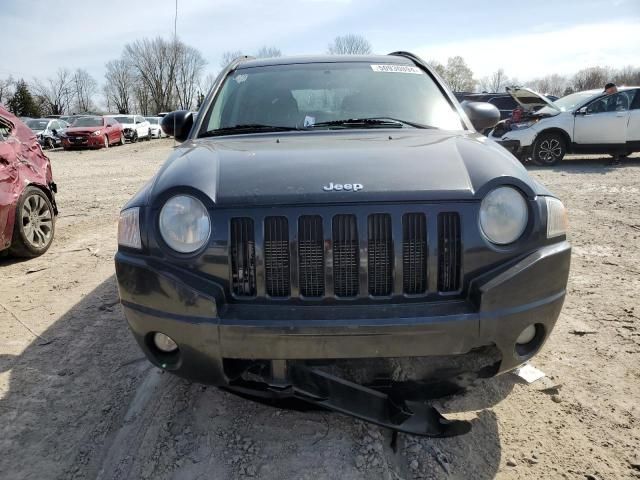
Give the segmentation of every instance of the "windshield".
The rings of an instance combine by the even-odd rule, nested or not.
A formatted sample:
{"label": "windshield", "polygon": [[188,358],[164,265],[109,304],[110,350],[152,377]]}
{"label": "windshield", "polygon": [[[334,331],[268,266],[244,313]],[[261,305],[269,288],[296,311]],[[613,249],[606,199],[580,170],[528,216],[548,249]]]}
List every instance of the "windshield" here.
{"label": "windshield", "polygon": [[102,117],[80,117],[73,122],[72,127],[94,127],[103,126],[103,121]]}
{"label": "windshield", "polygon": [[29,120],[25,123],[30,129],[34,131],[38,131],[45,130],[49,122],[49,120]]}
{"label": "windshield", "polygon": [[149,122],[151,124],[159,124],[159,120],[158,118],[150,117],[145,117]]}
{"label": "windshield", "polygon": [[[580,92],[571,94],[561,98],[553,102],[554,106],[562,112],[571,111],[576,107],[582,104],[591,98],[598,96],[600,94],[596,94],[588,92]],[[559,113],[551,107],[548,106],[541,109],[536,113],[551,114]]]}
{"label": "windshield", "polygon": [[118,122],[122,124],[133,124],[134,122],[134,117],[130,116],[118,116],[113,118]]}
{"label": "windshield", "polygon": [[[459,130],[464,128],[460,116],[450,104],[434,82],[427,74],[415,66],[395,64],[391,65],[381,65],[364,62],[297,64],[246,68],[235,71],[226,80],[207,114],[201,132],[205,134],[215,134],[216,130],[226,129],[224,133],[235,127],[243,126],[278,127],[282,129],[322,129],[341,128],[334,123],[345,120],[383,118],[406,122],[403,128],[412,124],[437,128]],[[348,128],[371,128],[375,126],[388,126],[390,122],[363,122],[359,124],[349,123]],[[237,133],[247,133],[244,129]]]}

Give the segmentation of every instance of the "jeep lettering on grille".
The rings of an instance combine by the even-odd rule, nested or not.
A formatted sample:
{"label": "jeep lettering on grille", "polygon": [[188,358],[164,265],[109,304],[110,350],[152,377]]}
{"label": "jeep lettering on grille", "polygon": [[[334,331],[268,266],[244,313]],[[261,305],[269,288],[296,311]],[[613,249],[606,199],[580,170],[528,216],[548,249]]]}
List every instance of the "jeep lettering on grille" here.
{"label": "jeep lettering on grille", "polygon": [[329,185],[322,186],[324,191],[351,191],[355,192],[359,191],[363,189],[363,185],[358,183],[348,184],[335,184],[332,182],[330,182]]}

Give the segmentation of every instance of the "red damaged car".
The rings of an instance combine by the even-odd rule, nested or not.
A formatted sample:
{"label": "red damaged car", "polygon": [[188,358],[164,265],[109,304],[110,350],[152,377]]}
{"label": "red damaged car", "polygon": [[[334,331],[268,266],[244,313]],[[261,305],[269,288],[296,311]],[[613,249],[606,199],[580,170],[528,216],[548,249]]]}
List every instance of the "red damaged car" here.
{"label": "red damaged car", "polygon": [[111,145],[117,144],[122,145],[125,143],[125,138],[122,125],[112,118],[100,116],[80,116],[68,127],[62,136],[62,144],[64,149],[67,150],[74,148],[107,148]]}
{"label": "red damaged car", "polygon": [[55,228],[55,218],[58,213],[54,195],[57,189],[53,179],[50,161],[44,154],[32,130],[0,105],[0,256],[7,252],[15,256],[34,257],[43,254],[50,246],[53,240]]}

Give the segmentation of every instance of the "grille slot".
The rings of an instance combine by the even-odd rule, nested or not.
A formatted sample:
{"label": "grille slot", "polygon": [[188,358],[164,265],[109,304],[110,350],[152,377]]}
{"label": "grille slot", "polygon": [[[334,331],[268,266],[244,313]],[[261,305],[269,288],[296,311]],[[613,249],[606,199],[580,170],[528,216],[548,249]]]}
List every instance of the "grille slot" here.
{"label": "grille slot", "polygon": [[290,294],[290,267],[288,221],[286,217],[266,217],[264,223],[265,233],[264,244],[265,266],[265,283],[267,295],[274,297],[288,297]]}
{"label": "grille slot", "polygon": [[337,297],[351,297],[356,296],[359,292],[359,244],[356,219],[354,215],[335,215],[333,219],[332,240],[333,238],[333,262],[334,292]]}
{"label": "grille slot", "polygon": [[301,295],[307,297],[322,297],[325,291],[324,282],[324,259],[323,236],[322,218],[319,216],[303,216],[299,218],[298,229],[298,250],[299,272],[299,286]]}
{"label": "grille slot", "polygon": [[460,226],[460,219],[458,213],[452,212],[438,214],[438,290],[441,292],[451,292],[459,290],[460,284],[461,249]]}
{"label": "grille slot", "polygon": [[256,292],[255,240],[254,227],[254,223],[252,219],[248,218],[233,218],[231,221],[231,237],[230,244],[232,287],[233,293],[238,296],[249,297],[255,296]]}
{"label": "grille slot", "polygon": [[421,213],[408,213],[403,216],[403,287],[404,293],[414,295],[423,294],[427,288],[427,247],[426,224],[426,216]]}
{"label": "grille slot", "polygon": [[388,214],[374,214],[368,216],[368,290],[370,295],[375,296],[386,296],[391,295],[393,282],[393,246],[391,226],[391,216]]}

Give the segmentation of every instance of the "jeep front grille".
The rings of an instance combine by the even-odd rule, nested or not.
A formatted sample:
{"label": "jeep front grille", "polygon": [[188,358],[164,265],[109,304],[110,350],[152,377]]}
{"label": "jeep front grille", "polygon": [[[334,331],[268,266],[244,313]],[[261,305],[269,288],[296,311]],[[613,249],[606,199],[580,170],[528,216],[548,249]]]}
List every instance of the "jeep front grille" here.
{"label": "jeep front grille", "polygon": [[421,213],[408,213],[403,216],[403,283],[404,293],[414,295],[423,294],[427,288],[427,245],[426,216]]}
{"label": "jeep front grille", "polygon": [[305,297],[322,297],[325,291],[324,278],[324,258],[322,218],[319,216],[304,216],[299,218],[298,229],[298,267],[300,290],[300,294]]}
{"label": "jeep front grille", "polygon": [[359,246],[356,219],[354,215],[337,215],[333,217],[333,262],[334,292],[337,297],[355,297],[359,292]]}
{"label": "jeep front grille", "polygon": [[249,218],[233,218],[231,222],[230,256],[231,264],[231,284],[233,293],[238,296],[246,296],[251,297],[256,295],[256,276],[254,222]]}
{"label": "jeep front grille", "polygon": [[264,224],[265,233],[264,244],[265,270],[265,283],[267,295],[274,297],[288,297],[290,293],[289,240],[288,225],[288,221],[286,217],[266,217]]}
{"label": "jeep front grille", "polygon": [[462,243],[460,215],[456,212],[403,212],[396,207],[394,213],[340,214],[325,217],[318,215],[286,215],[232,218],[230,222],[229,254],[230,258],[230,290],[236,298],[250,298],[265,297],[280,299],[296,297],[309,300],[331,298],[348,300],[362,298],[392,298],[406,295],[417,297],[443,293],[459,293],[462,285]]}
{"label": "jeep front grille", "polygon": [[373,214],[368,216],[368,290],[370,295],[375,296],[387,296],[391,295],[393,286],[393,249],[391,216],[388,214]]}
{"label": "jeep front grille", "polygon": [[460,287],[460,258],[461,254],[460,221],[459,214],[452,212],[440,213],[438,216],[438,288],[440,292],[450,292],[457,291]]}

